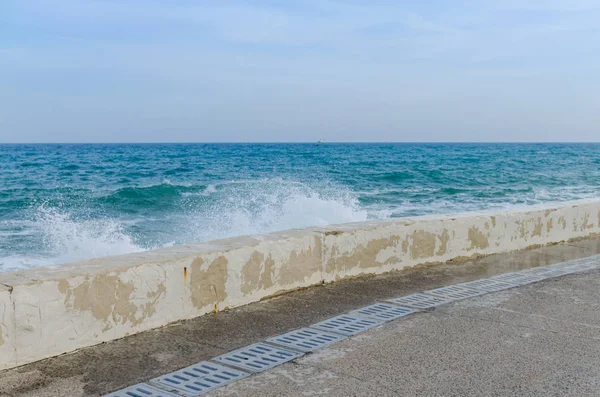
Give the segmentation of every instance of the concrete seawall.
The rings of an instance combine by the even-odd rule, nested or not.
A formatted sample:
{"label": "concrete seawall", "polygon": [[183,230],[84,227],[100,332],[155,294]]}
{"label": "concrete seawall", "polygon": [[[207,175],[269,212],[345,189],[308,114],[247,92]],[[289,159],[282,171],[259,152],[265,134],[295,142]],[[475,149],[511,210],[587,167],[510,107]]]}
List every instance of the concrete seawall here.
{"label": "concrete seawall", "polygon": [[600,232],[600,202],[568,202],[556,207],[519,212],[461,214],[453,216],[412,218],[296,230],[175,247],[137,254],[103,258],[18,272],[0,273],[0,370],[16,366],[161,326],[179,320],[191,318],[216,310],[247,304],[281,292],[368,273],[381,273],[418,265],[515,250],[590,236]]}

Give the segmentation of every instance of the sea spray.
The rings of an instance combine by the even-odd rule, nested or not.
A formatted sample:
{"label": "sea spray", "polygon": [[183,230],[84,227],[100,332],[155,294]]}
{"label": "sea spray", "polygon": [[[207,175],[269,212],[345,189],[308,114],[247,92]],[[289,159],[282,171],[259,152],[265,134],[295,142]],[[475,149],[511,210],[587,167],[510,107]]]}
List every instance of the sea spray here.
{"label": "sea spray", "polygon": [[142,251],[146,249],[135,244],[131,236],[126,233],[123,225],[118,221],[110,218],[94,219],[76,219],[69,213],[56,208],[50,208],[45,205],[40,205],[36,213],[36,226],[41,234],[43,245],[42,249],[48,257],[48,261],[52,263],[60,263],[74,261],[96,257],[122,254]]}
{"label": "sea spray", "polygon": [[356,195],[347,189],[316,181],[313,188],[305,184],[276,178],[267,180],[247,181],[218,184],[210,192],[209,197],[199,202],[203,205],[190,204],[190,221],[185,231],[185,236],[192,236],[192,240],[203,241],[212,239],[306,227],[360,221],[366,221],[370,216],[374,218],[380,216],[361,208]]}
{"label": "sea spray", "polygon": [[240,235],[373,219],[482,210],[515,209],[534,204],[600,197],[600,144],[322,144],[315,148],[314,144],[107,144],[83,145],[0,145],[0,271],[12,270],[102,256],[134,252],[172,245],[197,242]]}
{"label": "sea spray", "polygon": [[[64,198],[42,203],[35,208],[29,228],[39,241],[39,247],[34,254],[14,255],[0,257],[0,269],[8,270],[69,262],[85,259],[129,253],[186,243],[202,242],[222,238],[290,229],[366,220],[380,215],[361,209],[355,194],[348,190],[325,183],[315,183],[318,189],[299,182],[275,178],[252,181],[232,181],[197,187],[167,184],[123,189],[65,205]],[[112,217],[97,203],[119,205],[123,208],[138,208],[135,213]]]}

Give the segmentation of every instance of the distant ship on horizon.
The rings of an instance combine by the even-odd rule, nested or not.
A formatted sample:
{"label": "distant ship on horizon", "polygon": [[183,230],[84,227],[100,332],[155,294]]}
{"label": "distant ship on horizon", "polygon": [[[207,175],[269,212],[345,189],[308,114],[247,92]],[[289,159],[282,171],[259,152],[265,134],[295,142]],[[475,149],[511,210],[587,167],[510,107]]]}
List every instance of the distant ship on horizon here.
{"label": "distant ship on horizon", "polygon": [[318,140],[315,146],[318,146],[325,142],[325,139],[322,139]]}

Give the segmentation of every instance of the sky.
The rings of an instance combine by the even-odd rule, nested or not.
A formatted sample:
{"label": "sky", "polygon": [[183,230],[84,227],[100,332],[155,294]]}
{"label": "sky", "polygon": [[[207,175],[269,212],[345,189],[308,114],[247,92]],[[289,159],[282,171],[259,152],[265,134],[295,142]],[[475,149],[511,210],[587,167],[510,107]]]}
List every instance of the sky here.
{"label": "sky", "polygon": [[0,0],[0,142],[303,142],[324,138],[330,141],[444,141],[600,141],[600,2],[596,0],[497,0],[475,1],[439,0],[306,1],[148,0]]}

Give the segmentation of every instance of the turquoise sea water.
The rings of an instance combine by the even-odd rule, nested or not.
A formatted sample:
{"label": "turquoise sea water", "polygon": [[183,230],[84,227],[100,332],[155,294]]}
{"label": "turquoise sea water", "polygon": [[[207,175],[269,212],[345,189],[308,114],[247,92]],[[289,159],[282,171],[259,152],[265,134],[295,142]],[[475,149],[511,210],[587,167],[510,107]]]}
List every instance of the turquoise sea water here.
{"label": "turquoise sea water", "polygon": [[437,213],[447,213],[486,209],[503,209],[545,202],[597,197],[600,184],[600,144],[324,144],[318,147],[312,144],[99,144],[95,145],[0,145],[0,271],[138,251],[189,242],[197,242],[232,236],[327,224]]}

